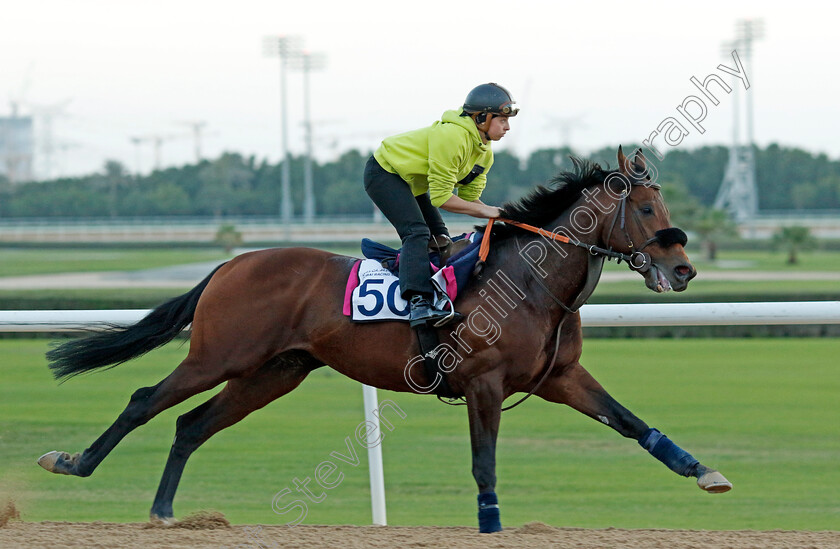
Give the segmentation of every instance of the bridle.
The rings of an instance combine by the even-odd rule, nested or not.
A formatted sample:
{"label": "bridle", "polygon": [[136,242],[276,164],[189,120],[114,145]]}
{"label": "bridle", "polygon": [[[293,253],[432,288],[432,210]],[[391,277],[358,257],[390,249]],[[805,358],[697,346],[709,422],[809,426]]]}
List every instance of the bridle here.
{"label": "bridle", "polygon": [[[616,258],[618,265],[623,260],[627,262],[629,269],[642,273],[648,271],[652,265],[651,256],[642,250],[659,239],[657,234],[649,238],[637,250],[626,226],[626,207],[631,191],[626,189],[622,192],[617,211],[613,219],[606,241],[610,243],[612,234],[615,229],[616,224],[620,219],[620,228],[624,235],[631,253],[627,255],[614,251],[611,246],[603,255],[609,259]],[[637,182],[627,178],[630,186],[645,185],[660,189],[660,185],[646,180]],[[633,218],[643,235],[644,229],[634,212]]]}

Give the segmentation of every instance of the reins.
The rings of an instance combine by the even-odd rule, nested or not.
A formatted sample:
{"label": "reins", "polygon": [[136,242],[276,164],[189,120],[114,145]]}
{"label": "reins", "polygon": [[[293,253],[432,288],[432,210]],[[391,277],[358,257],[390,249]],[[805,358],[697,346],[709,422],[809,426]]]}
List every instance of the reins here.
{"label": "reins", "polygon": [[[479,259],[478,264],[483,266],[489,254],[490,242],[490,237],[493,225],[497,221],[506,223],[556,241],[586,249],[592,255],[600,255],[610,259],[616,259],[618,263],[625,261],[632,270],[643,272],[649,270],[651,263],[650,256],[639,249],[628,255],[614,250],[603,248],[574,239],[527,224],[504,218],[491,218],[488,222],[479,250]],[[624,227],[624,203],[622,199],[621,206],[622,229],[626,231]],[[657,240],[654,236],[646,242],[643,247]],[[618,214],[614,219],[613,226],[618,218]],[[631,247],[633,242],[628,237]]]}

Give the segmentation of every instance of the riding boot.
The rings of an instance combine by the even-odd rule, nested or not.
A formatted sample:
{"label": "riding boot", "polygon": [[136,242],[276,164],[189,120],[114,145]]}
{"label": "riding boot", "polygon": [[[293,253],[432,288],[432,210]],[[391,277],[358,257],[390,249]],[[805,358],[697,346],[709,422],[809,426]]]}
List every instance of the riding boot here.
{"label": "riding boot", "polygon": [[410,311],[409,322],[411,327],[415,327],[430,324],[435,327],[440,327],[452,321],[461,319],[464,316],[453,311],[446,311],[435,308],[432,304],[430,298],[422,294],[415,294],[410,299]]}

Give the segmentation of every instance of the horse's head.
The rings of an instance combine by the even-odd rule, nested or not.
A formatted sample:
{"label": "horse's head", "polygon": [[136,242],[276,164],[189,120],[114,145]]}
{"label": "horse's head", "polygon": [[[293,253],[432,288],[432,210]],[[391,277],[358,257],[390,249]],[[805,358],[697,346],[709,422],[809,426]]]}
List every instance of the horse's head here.
{"label": "horse's head", "polygon": [[622,197],[614,221],[608,229],[609,233],[605,237],[609,247],[618,251],[636,255],[630,267],[644,275],[646,286],[657,293],[670,290],[683,291],[696,273],[684,250],[687,239],[684,231],[671,226],[668,208],[665,204],[655,177],[651,178],[653,167],[648,165],[641,150],[637,151],[633,159],[626,158],[620,146],[618,152],[618,171],[606,180],[612,195]]}

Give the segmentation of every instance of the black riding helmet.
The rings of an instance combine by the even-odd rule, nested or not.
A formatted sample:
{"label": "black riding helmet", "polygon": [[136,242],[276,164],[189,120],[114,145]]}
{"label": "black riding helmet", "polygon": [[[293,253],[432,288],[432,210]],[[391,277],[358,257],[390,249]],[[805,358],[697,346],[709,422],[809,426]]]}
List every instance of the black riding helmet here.
{"label": "black riding helmet", "polygon": [[463,106],[463,111],[462,116],[472,115],[482,113],[498,114],[508,116],[516,116],[520,109],[513,106],[516,103],[509,92],[503,87],[495,83],[488,83],[479,85],[469,92]]}

